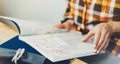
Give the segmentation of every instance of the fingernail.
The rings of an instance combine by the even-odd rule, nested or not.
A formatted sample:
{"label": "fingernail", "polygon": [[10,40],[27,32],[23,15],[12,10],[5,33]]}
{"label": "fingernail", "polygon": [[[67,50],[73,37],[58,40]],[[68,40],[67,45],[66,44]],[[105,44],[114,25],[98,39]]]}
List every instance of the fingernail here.
{"label": "fingernail", "polygon": [[101,50],[97,50],[97,53],[101,52],[99,51]]}

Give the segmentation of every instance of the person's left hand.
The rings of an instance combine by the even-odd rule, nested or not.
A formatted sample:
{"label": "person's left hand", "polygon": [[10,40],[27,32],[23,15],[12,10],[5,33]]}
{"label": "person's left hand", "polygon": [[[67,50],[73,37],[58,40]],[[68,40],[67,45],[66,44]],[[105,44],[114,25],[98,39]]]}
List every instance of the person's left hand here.
{"label": "person's left hand", "polygon": [[106,49],[109,43],[110,38],[112,33],[112,26],[111,26],[107,23],[101,23],[97,25],[91,30],[90,29],[90,33],[89,31],[88,33],[83,40],[85,43],[91,36],[95,36],[94,39],[93,44],[95,45],[94,48],[95,46],[95,51],[96,53],[100,53],[101,51]]}

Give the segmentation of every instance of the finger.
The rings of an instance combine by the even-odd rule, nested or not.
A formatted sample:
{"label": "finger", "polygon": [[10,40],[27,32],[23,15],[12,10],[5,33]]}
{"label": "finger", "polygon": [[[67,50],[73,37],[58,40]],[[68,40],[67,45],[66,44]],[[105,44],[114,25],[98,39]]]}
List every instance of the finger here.
{"label": "finger", "polygon": [[82,41],[85,42],[92,36],[94,35],[93,31],[92,30],[89,32],[88,33],[84,38]]}
{"label": "finger", "polygon": [[94,41],[93,40],[94,48],[96,48],[96,44],[97,45],[99,41],[101,36],[101,32],[99,31],[98,30],[95,34]]}
{"label": "finger", "polygon": [[97,51],[97,53],[100,53],[105,47],[106,49],[106,47],[108,44],[108,40],[105,40],[102,44]]}
{"label": "finger", "polygon": [[108,43],[104,46],[106,47],[103,47],[103,50],[105,50],[109,44],[110,40],[111,32],[109,32],[109,35],[107,37],[108,39],[106,43]]}
{"label": "finger", "polygon": [[105,35],[104,41],[98,50],[98,53],[105,49],[106,48],[106,44],[107,46],[109,42],[110,32],[107,32],[106,37]]}
{"label": "finger", "polygon": [[104,50],[108,47],[109,43],[110,40],[106,41],[109,42],[104,46],[103,50]]}
{"label": "finger", "polygon": [[97,48],[97,52],[101,51],[99,49],[104,42],[105,41],[105,37],[107,33],[107,30],[103,28],[102,31],[100,39],[98,43],[95,48],[96,50]]}
{"label": "finger", "polygon": [[64,25],[62,24],[57,24],[53,26],[56,28],[64,28]]}

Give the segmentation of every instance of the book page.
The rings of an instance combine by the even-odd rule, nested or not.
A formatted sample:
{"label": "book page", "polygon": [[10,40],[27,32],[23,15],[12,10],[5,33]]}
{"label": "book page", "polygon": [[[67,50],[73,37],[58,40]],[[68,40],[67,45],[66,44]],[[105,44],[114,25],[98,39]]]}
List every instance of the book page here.
{"label": "book page", "polygon": [[49,59],[54,62],[59,61],[60,61],[73,58],[77,57],[81,57],[90,55],[94,55],[94,53],[95,55],[94,50],[92,43],[91,45],[92,39],[88,42],[90,43],[85,43],[80,40],[85,36],[78,34],[80,33],[67,32],[69,33],[64,33],[48,34],[40,35],[26,36],[22,36],[18,37],[21,38],[19,39],[25,42],[31,46],[39,52]]}
{"label": "book page", "polygon": [[[3,19],[5,23],[13,23],[13,24],[10,25],[18,28],[17,29],[19,30],[20,33],[20,35],[26,36],[26,35],[38,35],[38,34],[46,34],[46,33],[52,33],[52,31],[56,31],[56,32],[59,32],[58,29],[55,28],[53,28],[53,24],[52,23],[48,23],[43,21],[29,21],[29,20],[22,20],[23,19],[11,18],[11,17],[0,16],[0,19]],[[16,23],[17,24],[17,26],[14,26],[15,25],[14,23]],[[13,23],[13,22],[15,22]]]}

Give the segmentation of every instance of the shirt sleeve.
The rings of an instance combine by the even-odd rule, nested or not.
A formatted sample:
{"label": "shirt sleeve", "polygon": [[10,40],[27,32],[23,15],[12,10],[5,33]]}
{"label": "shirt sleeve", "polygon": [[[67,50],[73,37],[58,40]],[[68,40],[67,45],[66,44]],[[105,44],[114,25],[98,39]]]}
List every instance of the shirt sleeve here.
{"label": "shirt sleeve", "polygon": [[74,6],[76,2],[76,0],[67,0],[68,2],[65,14],[64,13],[64,17],[62,21],[60,22],[62,23],[66,22],[68,20],[73,20],[74,18],[74,16],[75,6]]}

